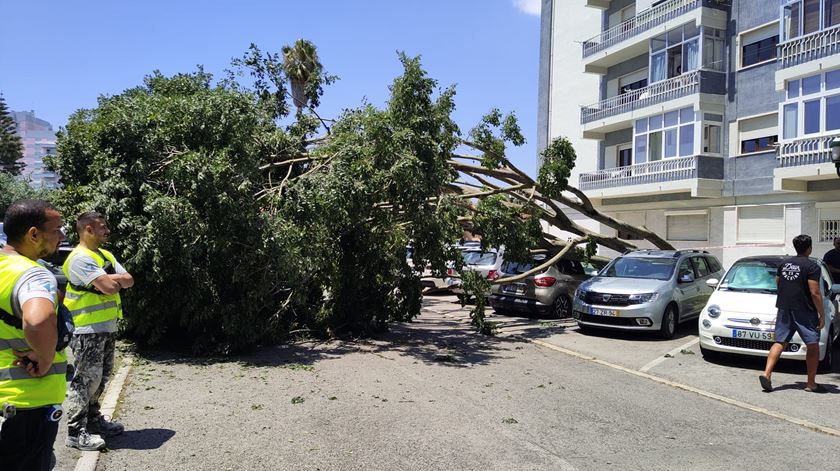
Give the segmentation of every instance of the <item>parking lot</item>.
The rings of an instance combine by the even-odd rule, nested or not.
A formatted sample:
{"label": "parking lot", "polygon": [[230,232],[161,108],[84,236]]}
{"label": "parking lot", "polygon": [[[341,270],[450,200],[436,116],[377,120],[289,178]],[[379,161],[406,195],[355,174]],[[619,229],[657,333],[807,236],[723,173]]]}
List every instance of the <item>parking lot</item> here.
{"label": "parking lot", "polygon": [[[822,428],[826,431],[840,433],[840,408],[836,405],[840,392],[840,370],[836,362],[833,372],[818,375],[817,380],[828,389],[828,395],[804,392],[805,363],[782,360],[773,375],[774,391],[769,393],[762,392],[757,378],[764,368],[764,358],[755,357],[725,356],[713,363],[703,359],[699,351],[696,320],[681,324],[674,339],[665,341],[654,335],[609,331],[597,331],[591,334],[581,334],[573,320],[540,319],[497,315],[488,307],[488,320],[498,323],[500,336],[518,336],[555,351],[557,355],[573,355],[610,367],[641,375],[656,381],[714,398],[760,414],[768,415],[808,428]],[[443,295],[428,299],[430,308],[449,316],[468,320],[469,308],[461,308],[456,297]],[[833,354],[840,355],[836,345]]]}

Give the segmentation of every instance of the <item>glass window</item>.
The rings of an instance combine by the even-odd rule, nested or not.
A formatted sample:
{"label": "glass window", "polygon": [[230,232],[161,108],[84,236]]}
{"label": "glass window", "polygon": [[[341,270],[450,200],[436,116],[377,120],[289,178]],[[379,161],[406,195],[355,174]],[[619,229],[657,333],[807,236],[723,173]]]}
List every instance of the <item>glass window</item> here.
{"label": "glass window", "polygon": [[776,47],[780,36],[776,35],[759,41],[744,45],[742,49],[742,66],[745,67],[776,58]]}
{"label": "glass window", "polygon": [[699,68],[699,40],[695,39],[696,40],[689,41],[685,43],[683,48],[684,52],[683,57],[683,67],[682,71],[683,73],[695,70]]}
{"label": "glass window", "polygon": [[667,158],[675,157],[677,154],[677,128],[673,128],[665,130],[664,134],[665,146],[664,157]]}
{"label": "glass window", "polygon": [[717,125],[707,125],[704,126],[704,152],[714,154],[721,154],[721,126]]}
{"label": "glass window", "polygon": [[812,134],[820,132],[820,99],[804,102],[804,134]]}
{"label": "glass window", "polygon": [[618,167],[624,167],[632,165],[632,148],[624,148],[618,150]]}
{"label": "glass window", "polygon": [[651,55],[650,77],[650,82],[653,83],[667,79],[666,60],[666,52],[662,52],[652,56]]}
{"label": "glass window", "polygon": [[783,138],[787,139],[797,138],[797,122],[798,116],[796,103],[788,104],[783,106]]}
{"label": "glass window", "polygon": [[758,152],[763,152],[772,151],[778,139],[776,135],[769,136],[745,140],[741,142],[741,153],[744,154]]}
{"label": "glass window", "polygon": [[665,114],[664,118],[665,124],[666,127],[671,126],[675,126],[678,124],[678,120],[679,112],[677,111],[672,111],[674,112],[669,112]]}
{"label": "glass window", "polygon": [[647,131],[647,120],[645,117],[644,119],[640,119],[636,120],[635,125],[635,129],[636,133],[645,132]]}
{"label": "glass window", "polygon": [[708,113],[704,113],[704,120],[709,121],[722,122],[723,120],[723,116],[719,114]]}
{"label": "glass window", "polygon": [[664,49],[666,46],[666,37],[664,34],[651,39],[651,51],[658,51]]}
{"label": "glass window", "polygon": [[649,134],[649,161],[653,162],[661,160],[662,156],[662,131],[654,132]]}
{"label": "glass window", "polygon": [[687,276],[692,280],[696,277],[692,266],[689,259],[685,259],[680,265],[678,275],[680,279]]}
{"label": "glass window", "polygon": [[680,122],[683,124],[695,121],[694,120],[694,115],[693,108],[689,107],[688,108],[684,108],[680,110]]}
{"label": "glass window", "polygon": [[679,156],[689,156],[694,155],[694,125],[692,124],[680,126],[679,137]]}
{"label": "glass window", "polygon": [[668,46],[675,45],[681,43],[683,38],[682,33],[682,28],[677,28],[668,32],[667,35]]}
{"label": "glass window", "polygon": [[684,25],[684,35],[686,39],[688,39],[699,35],[700,31],[699,27],[696,26],[694,22]]}
{"label": "glass window", "polygon": [[800,3],[796,2],[786,7],[784,14],[784,30],[786,33],[786,38],[791,39],[800,36]]}
{"label": "glass window", "polygon": [[840,24],[840,0],[824,0],[825,5],[824,14],[824,18],[825,28],[827,28]]}
{"label": "glass window", "polygon": [[691,258],[698,276],[699,277],[704,277],[709,275],[710,271],[705,258],[700,256]]}
{"label": "glass window", "polygon": [[641,135],[636,137],[635,146],[635,155],[636,163],[643,163],[647,161],[647,135]]}
{"label": "glass window", "polygon": [[820,0],[803,0],[803,34],[806,35],[820,30]]}
{"label": "glass window", "polygon": [[661,115],[654,115],[656,116],[651,116],[649,119],[649,129],[652,130],[662,129],[663,116]]}
{"label": "glass window", "polygon": [[[825,86],[826,90],[837,89],[835,88],[840,88],[840,70],[831,71],[826,73],[825,78]],[[838,5],[840,5],[840,0],[838,0]]]}
{"label": "glass window", "polygon": [[825,113],[826,129],[827,131],[840,129],[840,95],[825,98],[826,100],[826,108]]}
{"label": "glass window", "polygon": [[817,74],[816,76],[806,77],[802,79],[802,95],[806,95],[820,92],[820,88],[821,76]]}
{"label": "glass window", "polygon": [[787,82],[787,98],[797,98],[799,95],[799,80],[792,80]]}

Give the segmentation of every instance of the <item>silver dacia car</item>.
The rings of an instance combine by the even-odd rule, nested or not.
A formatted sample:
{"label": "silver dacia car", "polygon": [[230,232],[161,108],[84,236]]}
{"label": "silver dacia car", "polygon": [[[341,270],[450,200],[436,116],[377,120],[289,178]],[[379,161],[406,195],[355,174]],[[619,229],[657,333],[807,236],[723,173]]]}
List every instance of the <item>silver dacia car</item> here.
{"label": "silver dacia car", "polygon": [[723,271],[720,262],[706,251],[692,250],[637,250],[616,258],[596,276],[582,283],[575,292],[573,315],[581,329],[597,328],[644,331],[654,331],[664,338],[673,338],[678,324],[698,316],[714,290],[705,283],[707,279],[722,277]]}

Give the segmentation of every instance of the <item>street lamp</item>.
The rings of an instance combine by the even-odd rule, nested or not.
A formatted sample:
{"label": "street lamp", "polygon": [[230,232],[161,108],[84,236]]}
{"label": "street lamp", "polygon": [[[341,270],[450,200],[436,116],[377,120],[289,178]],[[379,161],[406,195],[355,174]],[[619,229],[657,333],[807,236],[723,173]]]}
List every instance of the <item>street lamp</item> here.
{"label": "street lamp", "polygon": [[833,138],[830,142],[829,147],[831,154],[832,160],[835,165],[838,177],[840,177],[840,136]]}

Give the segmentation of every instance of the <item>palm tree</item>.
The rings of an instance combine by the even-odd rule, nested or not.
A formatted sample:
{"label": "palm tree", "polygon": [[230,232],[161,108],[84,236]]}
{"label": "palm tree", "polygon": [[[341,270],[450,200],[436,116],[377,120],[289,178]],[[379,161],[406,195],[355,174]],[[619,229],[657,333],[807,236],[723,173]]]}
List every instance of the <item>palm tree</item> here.
{"label": "palm tree", "polygon": [[283,67],[291,82],[292,96],[294,103],[298,110],[307,105],[309,100],[306,94],[306,85],[313,76],[321,73],[322,66],[319,61],[315,45],[309,41],[300,39],[295,42],[294,46],[285,46],[282,48],[283,60]]}

